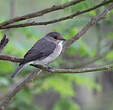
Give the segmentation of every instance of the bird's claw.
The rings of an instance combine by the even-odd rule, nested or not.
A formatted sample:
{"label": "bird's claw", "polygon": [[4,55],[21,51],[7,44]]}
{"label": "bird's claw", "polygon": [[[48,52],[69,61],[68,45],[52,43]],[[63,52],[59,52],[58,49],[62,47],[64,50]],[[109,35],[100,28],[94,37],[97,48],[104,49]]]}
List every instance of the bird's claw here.
{"label": "bird's claw", "polygon": [[47,70],[52,70],[54,68],[51,66],[46,67],[49,69]]}
{"label": "bird's claw", "polygon": [[51,66],[46,65],[48,71],[51,71],[55,69]]}

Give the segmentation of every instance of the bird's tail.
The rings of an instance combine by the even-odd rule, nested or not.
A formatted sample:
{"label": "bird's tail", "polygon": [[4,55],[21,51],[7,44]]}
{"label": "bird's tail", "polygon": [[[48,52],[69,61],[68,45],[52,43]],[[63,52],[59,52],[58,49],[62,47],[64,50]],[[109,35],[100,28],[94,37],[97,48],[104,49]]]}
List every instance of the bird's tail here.
{"label": "bird's tail", "polygon": [[15,71],[11,76],[11,78],[14,78],[16,74],[18,74],[24,66],[26,64],[23,64],[19,65]]}

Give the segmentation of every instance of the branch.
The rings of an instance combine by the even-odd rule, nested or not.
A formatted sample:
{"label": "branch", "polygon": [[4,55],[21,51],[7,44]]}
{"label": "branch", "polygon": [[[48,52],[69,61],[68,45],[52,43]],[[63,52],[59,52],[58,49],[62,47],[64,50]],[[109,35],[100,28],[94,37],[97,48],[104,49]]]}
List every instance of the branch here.
{"label": "branch", "polygon": [[[0,110],[5,110],[5,109],[11,100],[19,91],[25,87],[26,87],[26,84],[31,82],[37,79],[37,77],[41,70],[36,70],[36,71],[27,76],[24,81],[22,81],[19,85],[18,84],[16,88],[14,88],[14,90],[10,93],[9,94],[3,101],[0,105]],[[104,18],[113,7],[113,4],[111,4],[105,11],[95,18],[92,19],[80,32],[71,39],[69,40],[68,41],[65,45],[64,48],[65,49],[67,48],[78,39],[93,25],[98,21]],[[98,71],[109,70],[113,68],[112,64],[111,66],[109,65],[107,65],[99,68],[85,68],[77,70],[78,69],[59,69],[51,70],[51,72],[64,73],[80,73],[89,72]]]}
{"label": "branch", "polygon": [[41,71],[42,70],[37,69],[39,70],[36,70],[27,76],[21,83],[16,86],[17,87],[12,90],[12,92],[7,96],[9,97],[6,97],[4,101],[1,103],[0,104],[0,110],[5,110],[5,109],[13,97],[20,91],[22,90],[20,89],[24,89],[22,88],[26,87],[26,85],[37,79],[39,74]]}
{"label": "branch", "polygon": [[66,42],[64,46],[63,51],[69,47],[77,40],[84,34],[88,31],[89,28],[95,24],[97,23],[95,22],[97,22],[105,18],[105,17],[113,8],[113,3],[99,15],[96,17],[91,19],[88,24],[81,29],[80,32],[79,32],[73,37]]}
{"label": "branch", "polygon": [[44,9],[43,10],[28,14],[27,14],[23,16],[16,17],[12,19],[5,21],[2,23],[0,23],[0,27],[8,25],[16,22],[21,21],[32,18],[40,16],[43,16],[45,14],[58,10],[64,9],[71,6],[79,3],[85,1],[83,0],[74,0],[70,2],[69,2],[59,5],[53,5],[52,7]]}
{"label": "branch", "polygon": [[4,29],[15,28],[25,27],[32,26],[42,25],[46,25],[55,23],[69,19],[71,19],[77,16],[88,12],[96,9],[100,7],[108,4],[112,2],[113,2],[112,0],[108,0],[110,1],[106,1],[99,4],[91,8],[84,10],[79,11],[68,16],[59,18],[57,19],[52,20],[43,22],[36,22],[34,21],[29,23],[15,24],[3,26],[0,27],[0,29]]}
{"label": "branch", "polygon": [[1,41],[0,42],[0,54],[2,50],[6,45],[8,43],[8,39],[5,34],[4,35]]}
{"label": "branch", "polygon": [[[111,70],[113,69],[113,65],[107,65],[100,67],[94,68],[90,68],[76,69],[52,69],[50,70],[46,67],[39,65],[34,65],[35,67],[45,70],[49,72],[51,72],[51,74],[55,73],[56,74],[65,74],[63,73],[67,74],[71,74],[69,73],[73,74],[82,73],[82,74],[88,72],[93,72],[98,71],[98,72],[102,71],[106,71]],[[11,93],[12,94],[8,94],[10,95],[0,104],[1,109],[0,107],[0,110],[4,110],[4,109],[8,104],[10,102],[13,96],[14,97],[15,96],[17,92],[18,92],[23,88],[27,86],[25,85],[27,85],[33,81],[38,79],[37,78],[39,74],[41,71],[42,70],[37,70],[35,71],[26,77],[26,79],[17,85],[16,88],[13,89]]]}
{"label": "branch", "polygon": [[[97,57],[96,57],[93,59],[86,61],[82,62],[82,64],[78,64],[74,67],[79,68],[85,66],[94,62],[104,57],[110,50],[107,51],[101,55],[100,55]],[[18,58],[13,56],[1,55],[0,56],[0,60],[2,60],[14,62],[19,63],[23,61],[23,58]]]}
{"label": "branch", "polygon": [[4,60],[14,62],[19,62],[17,63],[22,62],[23,59],[21,58],[19,58],[11,56],[4,55],[0,55],[0,60]]}
{"label": "branch", "polygon": [[33,66],[37,68],[39,68],[46,71],[53,73],[55,73],[60,74],[58,73],[62,74],[60,73],[65,74],[63,73],[67,74],[74,73],[74,74],[81,73],[91,72],[100,71],[112,70],[113,69],[113,65],[107,65],[100,67],[88,68],[74,69],[57,69],[51,68],[53,69],[48,69],[48,67],[46,66],[38,65],[30,64]]}
{"label": "branch", "polygon": [[[24,80],[16,86],[16,89],[15,87],[13,91],[12,89],[12,91],[8,96],[0,105],[0,110],[5,110],[5,108],[6,108],[8,104],[11,100],[16,94],[17,93],[27,85],[33,81],[38,79],[37,78],[39,74],[41,71],[42,70],[35,70],[34,72],[27,76],[25,80]],[[60,73],[65,74],[63,73],[67,74],[72,73],[77,73],[75,74],[80,73],[92,72],[97,71],[105,71],[113,69],[113,65],[106,65],[102,67],[93,68],[89,68],[77,69],[52,69],[50,70],[46,67],[39,65],[34,65],[34,66],[47,71],[50,72],[59,74],[58,73],[62,74]]]}

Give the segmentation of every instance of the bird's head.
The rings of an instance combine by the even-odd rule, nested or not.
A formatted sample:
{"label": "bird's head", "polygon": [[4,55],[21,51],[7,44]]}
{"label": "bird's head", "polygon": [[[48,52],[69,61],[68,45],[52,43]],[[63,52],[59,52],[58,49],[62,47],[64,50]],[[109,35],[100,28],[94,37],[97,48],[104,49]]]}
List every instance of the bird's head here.
{"label": "bird's head", "polygon": [[67,39],[64,39],[64,38],[60,33],[56,32],[52,32],[48,33],[46,37],[50,39],[50,40],[59,41],[65,41]]}

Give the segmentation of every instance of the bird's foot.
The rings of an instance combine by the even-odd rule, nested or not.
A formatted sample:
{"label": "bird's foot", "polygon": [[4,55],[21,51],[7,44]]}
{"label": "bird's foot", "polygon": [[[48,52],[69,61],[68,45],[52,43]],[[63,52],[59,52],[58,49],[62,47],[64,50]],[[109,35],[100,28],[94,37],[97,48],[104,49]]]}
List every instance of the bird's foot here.
{"label": "bird's foot", "polygon": [[54,68],[53,67],[46,64],[43,65],[31,64],[31,66],[35,66],[34,67],[47,70],[49,72],[55,71],[54,70]]}
{"label": "bird's foot", "polygon": [[49,71],[51,71],[55,69],[51,66],[47,65],[45,65]]}
{"label": "bird's foot", "polygon": [[49,70],[53,69],[53,67],[48,65],[46,65],[47,69]]}

